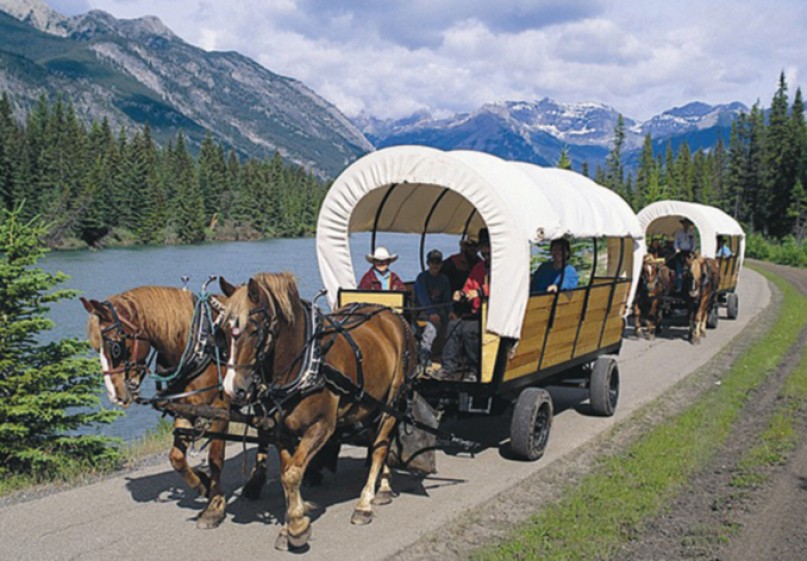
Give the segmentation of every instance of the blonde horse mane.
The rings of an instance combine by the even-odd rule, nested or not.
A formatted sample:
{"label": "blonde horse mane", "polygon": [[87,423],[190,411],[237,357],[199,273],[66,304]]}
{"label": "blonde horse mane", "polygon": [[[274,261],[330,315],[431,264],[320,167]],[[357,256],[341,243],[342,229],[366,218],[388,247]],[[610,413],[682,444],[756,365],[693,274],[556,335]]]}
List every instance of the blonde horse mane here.
{"label": "blonde horse mane", "polygon": [[[252,277],[262,290],[267,293],[269,305],[273,315],[279,315],[289,326],[293,326],[296,320],[295,308],[299,303],[300,299],[296,280],[293,274],[286,272],[281,273],[258,273]],[[244,285],[242,290],[238,290],[231,296],[227,306],[227,316],[224,320],[237,319],[241,325],[245,325],[249,320],[249,312],[251,306],[246,285]]]}
{"label": "blonde horse mane", "polygon": [[[155,286],[142,286],[107,298],[121,317],[127,319],[156,339],[164,341],[166,345],[184,347],[193,311],[193,298],[190,292],[173,287]],[[93,348],[100,351],[101,343],[100,323],[97,316],[91,313],[88,323],[88,338]]]}

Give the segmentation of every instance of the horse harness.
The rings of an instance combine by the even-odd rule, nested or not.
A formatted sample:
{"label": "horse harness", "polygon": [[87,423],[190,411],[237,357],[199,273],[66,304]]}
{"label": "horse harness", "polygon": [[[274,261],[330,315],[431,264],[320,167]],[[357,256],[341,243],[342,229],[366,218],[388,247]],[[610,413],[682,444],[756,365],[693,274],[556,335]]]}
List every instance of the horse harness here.
{"label": "horse harness", "polygon": [[[103,376],[124,373],[126,387],[135,397],[135,403],[156,405],[161,402],[175,401],[204,392],[221,389],[221,373],[216,385],[185,392],[181,392],[181,386],[186,386],[204,372],[214,359],[219,366],[222,362],[217,345],[213,344],[214,352],[210,351],[211,343],[218,325],[211,321],[210,300],[194,296],[194,315],[188,341],[179,364],[175,369],[160,369],[158,352],[151,345],[149,338],[143,335],[143,330],[119,314],[111,302],[103,300],[102,304],[109,310],[113,320],[112,324],[101,330],[102,343],[114,361],[124,361],[124,365],[103,371]],[[141,378],[149,373],[156,379],[157,395],[150,398],[139,397],[139,383],[132,379],[130,372],[141,373]],[[138,357],[138,345],[142,342],[151,349],[144,360],[131,360],[131,356]],[[126,340],[134,340],[134,347],[130,354]],[[148,366],[156,360],[157,365],[154,372]],[[118,338],[111,338],[108,334],[113,331],[117,332]],[[128,328],[132,333],[127,332],[124,327]]]}
{"label": "horse harness", "polygon": [[[149,339],[142,335],[142,330],[126,318],[119,315],[110,301],[103,301],[102,305],[108,309],[113,319],[112,324],[101,330],[102,346],[106,348],[114,362],[123,361],[123,365],[101,372],[105,376],[109,376],[124,373],[124,381],[129,391],[134,393],[138,388],[138,384],[130,378],[130,372],[140,371],[142,378],[148,371],[148,364],[153,357],[154,352],[152,348],[143,362],[130,360],[132,355],[137,357],[140,342],[145,342],[150,349]],[[129,353],[128,340],[134,341],[133,353]],[[113,331],[117,332],[118,339],[111,338],[108,334]],[[127,332],[124,326],[128,328],[132,333]]]}

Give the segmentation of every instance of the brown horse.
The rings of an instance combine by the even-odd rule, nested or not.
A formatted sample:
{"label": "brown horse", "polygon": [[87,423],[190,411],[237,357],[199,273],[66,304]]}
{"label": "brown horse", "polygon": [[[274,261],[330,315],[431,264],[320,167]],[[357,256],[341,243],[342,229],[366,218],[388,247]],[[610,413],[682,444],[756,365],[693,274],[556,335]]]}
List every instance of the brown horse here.
{"label": "brown horse", "polygon": [[[334,436],[338,438],[346,428],[362,425],[370,432],[370,472],[351,519],[353,524],[366,524],[372,521],[373,504],[386,504],[392,500],[391,473],[386,463],[391,433],[396,423],[393,409],[400,405],[399,398],[416,365],[416,342],[411,329],[402,317],[386,308],[368,305],[354,305],[323,318],[321,329],[311,337],[306,336],[307,309],[300,298],[294,277],[288,273],[276,274],[263,273],[251,278],[248,283],[237,288],[221,280],[222,291],[229,297],[222,323],[230,345],[224,386],[226,394],[239,403],[251,403],[265,407],[276,426],[273,439],[280,453],[281,481],[286,500],[286,520],[274,546],[279,549],[304,547],[310,537],[311,525],[300,492],[300,484],[311,459]],[[301,358],[312,350],[310,343],[322,352],[320,368],[303,368]],[[381,478],[378,493],[375,487],[380,474]]]}
{"label": "brown horse", "polygon": [[645,323],[647,327],[644,337],[653,340],[663,318],[662,298],[668,295],[672,284],[671,270],[664,264],[663,259],[658,259],[651,255],[645,255],[642,270],[634,302],[633,310],[635,323],[635,330],[638,337],[642,332],[642,324]]}
{"label": "brown horse", "polygon": [[[157,352],[157,369],[173,373],[180,363],[187,344],[195,309],[193,296],[189,291],[168,287],[147,286],[133,289],[110,297],[105,301],[80,299],[90,315],[88,323],[88,334],[91,345],[99,354],[105,384],[110,401],[124,408],[129,407],[139,393],[140,386],[149,369],[147,362],[152,348]],[[210,444],[208,458],[211,474],[189,468],[186,452],[190,442],[186,437],[175,436],[169,456],[173,468],[180,473],[190,487],[209,499],[208,505],[197,519],[197,528],[208,529],[217,527],[224,520],[226,501],[219,482],[224,461],[225,443],[221,440],[215,440]],[[214,361],[206,365],[202,364],[192,372],[183,371],[169,387],[172,394],[189,394],[176,402],[196,405],[207,405],[224,408],[230,406],[221,393],[218,369]],[[192,428],[194,419],[175,417],[174,428]],[[226,433],[228,421],[212,421],[210,431]]]}
{"label": "brown horse", "polygon": [[716,304],[716,292],[719,286],[719,267],[715,259],[707,258],[692,253],[687,259],[688,271],[684,277],[684,289],[689,301],[689,340],[694,344],[700,343],[700,338],[706,335],[706,324],[709,313]]}

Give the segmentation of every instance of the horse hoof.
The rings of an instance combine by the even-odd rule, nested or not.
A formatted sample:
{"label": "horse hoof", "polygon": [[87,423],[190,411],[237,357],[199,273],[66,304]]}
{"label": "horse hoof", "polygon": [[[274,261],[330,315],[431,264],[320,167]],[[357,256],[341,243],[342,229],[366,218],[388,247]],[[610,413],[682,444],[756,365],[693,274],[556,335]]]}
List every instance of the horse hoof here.
{"label": "horse hoof", "polygon": [[371,504],[378,505],[385,505],[389,504],[393,501],[394,495],[391,491],[380,491],[375,494]]}
{"label": "horse hoof", "polygon": [[286,533],[285,529],[280,531],[276,539],[274,546],[276,550],[283,551],[288,551],[289,547],[289,544],[287,532]]}
{"label": "horse hoof", "polygon": [[226,503],[223,496],[219,495],[212,498],[208,506],[200,515],[197,520],[196,527],[203,530],[214,529],[218,527],[225,519],[225,511]]}
{"label": "horse hoof", "polygon": [[289,532],[287,538],[288,543],[287,545],[287,549],[299,549],[305,547],[311,535],[312,531],[312,526],[309,524],[307,528],[300,534],[296,536]]}
{"label": "horse hoof", "polygon": [[366,525],[372,522],[373,516],[373,512],[371,511],[354,510],[354,512],[351,518],[351,523],[355,525]]}

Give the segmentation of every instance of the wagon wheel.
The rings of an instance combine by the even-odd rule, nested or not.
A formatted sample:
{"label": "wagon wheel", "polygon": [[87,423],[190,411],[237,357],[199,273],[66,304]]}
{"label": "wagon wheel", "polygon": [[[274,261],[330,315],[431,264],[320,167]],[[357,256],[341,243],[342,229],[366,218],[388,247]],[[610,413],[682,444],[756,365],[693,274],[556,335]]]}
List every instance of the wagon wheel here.
{"label": "wagon wheel", "polygon": [[520,394],[513,412],[510,431],[511,435],[510,449],[516,458],[532,461],[542,458],[548,439],[553,417],[553,409],[551,397],[547,391],[541,388],[531,388],[524,389]]}
{"label": "wagon wheel", "polygon": [[619,396],[619,387],[620,381],[618,363],[614,357],[602,356],[596,359],[592,371],[589,384],[589,396],[591,408],[596,414],[604,416],[612,416],[615,412]]}
{"label": "wagon wheel", "polygon": [[738,300],[738,295],[734,293],[727,294],[727,317],[730,319],[736,319],[738,316],[738,308],[739,304]]}
{"label": "wagon wheel", "polygon": [[718,313],[719,307],[716,302],[715,304],[711,306],[708,312],[706,323],[706,327],[710,329],[715,329],[718,325],[719,318]]}

